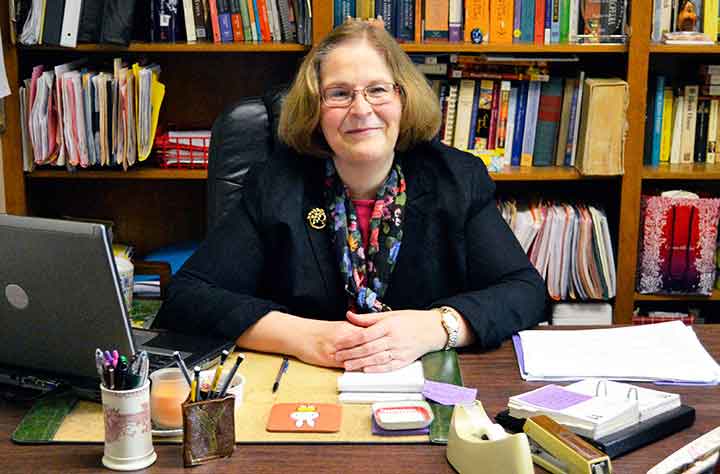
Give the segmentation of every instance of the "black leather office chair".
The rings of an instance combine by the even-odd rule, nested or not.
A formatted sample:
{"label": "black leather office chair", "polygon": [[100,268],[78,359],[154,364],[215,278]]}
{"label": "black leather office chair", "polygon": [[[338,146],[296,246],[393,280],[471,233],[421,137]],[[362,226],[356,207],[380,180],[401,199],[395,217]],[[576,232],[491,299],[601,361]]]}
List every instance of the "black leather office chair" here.
{"label": "black leather office chair", "polygon": [[281,107],[286,91],[285,87],[273,89],[261,97],[251,97],[245,98],[225,109],[214,122],[209,150],[207,193],[207,216],[209,229],[232,209],[242,195],[245,175],[253,163],[266,160],[279,147],[285,146],[277,138],[277,130]]}

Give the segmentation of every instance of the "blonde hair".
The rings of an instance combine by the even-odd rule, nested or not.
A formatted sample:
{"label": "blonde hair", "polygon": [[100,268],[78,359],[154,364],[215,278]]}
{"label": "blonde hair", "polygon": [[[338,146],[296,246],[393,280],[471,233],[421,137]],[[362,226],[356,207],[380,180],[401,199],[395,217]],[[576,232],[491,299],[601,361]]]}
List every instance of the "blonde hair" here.
{"label": "blonde hair", "polygon": [[300,153],[317,156],[332,156],[332,151],[327,143],[319,126],[321,105],[320,70],[322,63],[333,50],[340,45],[353,41],[365,41],[383,57],[391,72],[394,80],[401,88],[402,113],[399,128],[399,135],[395,148],[400,151],[407,150],[419,142],[431,140],[437,133],[441,124],[441,113],[438,99],[423,76],[393,38],[383,29],[363,21],[348,21],[335,29],[310,51],[303,61],[282,106],[278,128],[278,135],[281,140]]}

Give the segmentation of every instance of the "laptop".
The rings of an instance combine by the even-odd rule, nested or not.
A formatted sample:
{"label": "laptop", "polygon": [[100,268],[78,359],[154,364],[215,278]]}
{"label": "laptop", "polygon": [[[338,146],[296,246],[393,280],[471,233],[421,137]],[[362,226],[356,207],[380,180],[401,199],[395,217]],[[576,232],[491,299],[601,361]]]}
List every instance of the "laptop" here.
{"label": "laptop", "polygon": [[49,390],[60,384],[69,384],[77,391],[92,398],[99,397],[99,378],[95,364],[95,349],[112,350],[130,356],[141,350],[148,351],[151,371],[173,364],[172,353],[178,350],[189,368],[198,365],[204,368],[214,364],[223,350],[233,346],[233,342],[205,337],[153,330],[143,330],[131,328],[107,229],[103,224],[17,216],[0,214],[0,382]]}

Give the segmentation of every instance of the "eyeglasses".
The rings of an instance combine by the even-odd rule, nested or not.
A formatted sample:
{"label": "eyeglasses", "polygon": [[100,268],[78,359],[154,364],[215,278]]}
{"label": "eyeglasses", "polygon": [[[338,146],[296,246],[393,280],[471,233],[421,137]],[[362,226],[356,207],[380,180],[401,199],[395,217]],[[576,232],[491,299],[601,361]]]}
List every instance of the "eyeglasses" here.
{"label": "eyeglasses", "polygon": [[330,87],[324,90],[322,94],[322,100],[325,105],[332,108],[345,108],[350,106],[353,102],[357,93],[361,92],[368,103],[372,105],[381,105],[390,102],[393,98],[395,93],[400,90],[400,86],[393,83],[377,83],[361,89],[353,89],[346,87]]}

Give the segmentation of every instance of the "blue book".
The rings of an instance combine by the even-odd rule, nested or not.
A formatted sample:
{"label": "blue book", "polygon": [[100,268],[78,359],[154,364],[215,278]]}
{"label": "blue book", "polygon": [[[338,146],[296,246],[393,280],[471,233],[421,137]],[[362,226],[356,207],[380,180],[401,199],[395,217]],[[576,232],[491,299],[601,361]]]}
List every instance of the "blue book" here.
{"label": "blue book", "polygon": [[658,166],[660,162],[660,153],[662,134],[662,119],[664,104],[664,97],[665,77],[659,74],[656,78],[656,86],[654,106],[653,119],[652,152],[650,164],[653,166]]}
{"label": "blue book", "polygon": [[552,0],[551,15],[551,36],[550,40],[551,44],[559,44],[560,42],[561,0]]}
{"label": "blue book", "polygon": [[[257,4],[257,0],[253,0],[253,6],[254,12],[255,24],[257,35],[257,39],[258,41],[262,41],[262,39],[259,15],[259,10]],[[296,15],[296,22],[298,21]]]}
{"label": "blue book", "polygon": [[557,139],[563,93],[563,81],[561,77],[552,77],[550,81],[542,83],[541,92],[532,162],[533,166],[550,166],[555,164],[555,148],[557,144]]}
{"label": "blue book", "polygon": [[529,85],[528,81],[521,81],[519,87],[514,132],[512,147],[511,166],[519,166],[521,157],[523,139],[525,124],[525,117]]}
{"label": "blue book", "polygon": [[572,166],[572,151],[574,143],[575,135],[574,133],[575,123],[578,118],[580,108],[578,103],[579,89],[580,85],[576,84],[573,92],[570,111],[570,117],[568,129],[567,143],[564,160],[564,166]]}
{"label": "blue book", "polygon": [[543,36],[545,44],[549,44],[551,38],[552,16],[553,0],[545,0],[545,7],[544,36]]}
{"label": "blue book", "polygon": [[520,42],[526,42],[533,43],[534,41],[535,6],[534,0],[524,0],[522,3],[522,13],[520,23]]}
{"label": "blue book", "polygon": [[401,41],[412,42],[414,39],[414,0],[398,0],[394,3],[397,5],[396,18],[396,38]]}
{"label": "blue book", "polygon": [[[396,36],[396,30],[394,8],[394,2],[391,0],[375,0],[375,17],[382,16],[386,31],[394,37]],[[337,2],[342,0],[336,0]]]}
{"label": "blue book", "polygon": [[541,82],[537,81],[530,81],[528,91],[528,96],[525,114],[525,127],[521,152],[521,167],[525,164],[532,165],[532,160],[534,149],[537,127],[541,88]]}
{"label": "blue book", "polygon": [[233,36],[231,18],[228,0],[217,0],[218,20],[221,36],[221,42],[233,42]]}
{"label": "blue book", "polygon": [[468,150],[475,149],[476,127],[478,113],[478,107],[480,92],[480,81],[475,81],[475,86],[473,100],[472,110],[470,124],[470,130],[468,144]]}
{"label": "blue book", "polygon": [[[523,0],[515,0],[514,6],[513,25],[513,43],[517,43],[522,41],[521,37],[517,33],[521,31],[521,20],[522,16]],[[524,0],[527,1],[531,0]]]}

